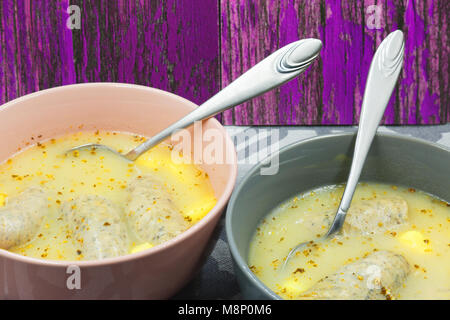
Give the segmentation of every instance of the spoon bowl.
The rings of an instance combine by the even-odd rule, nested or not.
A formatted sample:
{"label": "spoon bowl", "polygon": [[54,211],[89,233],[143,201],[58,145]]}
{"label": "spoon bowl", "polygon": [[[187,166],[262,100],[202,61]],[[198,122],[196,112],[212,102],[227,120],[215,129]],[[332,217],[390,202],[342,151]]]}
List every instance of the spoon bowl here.
{"label": "spoon bowl", "polygon": [[90,150],[102,150],[110,152],[117,156],[118,156],[129,162],[133,162],[133,160],[128,158],[127,155],[129,154],[122,154],[110,147],[102,144],[89,143],[87,144],[81,145],[70,149],[65,152],[65,154],[69,154],[77,151]]}

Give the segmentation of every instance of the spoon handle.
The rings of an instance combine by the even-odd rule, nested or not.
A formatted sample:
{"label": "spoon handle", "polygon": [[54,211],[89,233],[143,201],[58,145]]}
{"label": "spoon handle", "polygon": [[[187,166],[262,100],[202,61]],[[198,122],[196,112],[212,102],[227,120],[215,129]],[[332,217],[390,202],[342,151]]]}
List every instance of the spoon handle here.
{"label": "spoon handle", "polygon": [[376,52],[372,60],[366,84],[362,107],[353,157],[350,171],[347,183],[335,218],[327,236],[331,235],[340,230],[344,222],[346,214],[350,206],[363,167],[370,147],[397,81],[403,63],[404,45],[404,39],[402,31],[398,30],[389,34],[382,42]]}
{"label": "spoon handle", "polygon": [[130,160],[134,160],[146,151],[162,141],[177,130],[184,128],[192,124],[196,121],[204,120],[230,108],[262,94],[294,78],[304,71],[318,56],[322,46],[321,41],[316,39],[304,39],[292,43],[278,50],[257,64],[207,101],[186,116],[168,127],[131,151],[125,156]]}

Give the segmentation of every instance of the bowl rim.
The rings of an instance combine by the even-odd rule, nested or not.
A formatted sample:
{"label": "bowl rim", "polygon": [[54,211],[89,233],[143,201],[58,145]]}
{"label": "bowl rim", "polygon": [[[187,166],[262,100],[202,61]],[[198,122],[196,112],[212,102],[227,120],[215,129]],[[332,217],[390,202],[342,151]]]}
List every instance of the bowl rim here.
{"label": "bowl rim", "polygon": [[[239,252],[232,231],[232,222],[233,210],[235,203],[243,188],[251,176],[264,165],[270,162],[271,158],[278,154],[279,155],[306,143],[338,137],[356,136],[357,132],[345,132],[320,135],[308,138],[294,142],[283,147],[274,154],[268,156],[250,169],[250,170],[237,185],[229,201],[226,212],[225,225],[226,235],[232,258],[235,264],[243,274],[246,279],[250,282],[252,286],[258,289],[258,291],[275,300],[284,300],[281,296],[277,295],[274,291],[265,285],[250,269],[247,263]],[[444,145],[435,142],[429,141],[419,138],[404,135],[396,133],[377,132],[375,136],[380,137],[391,138],[416,143],[433,147],[450,153],[450,148]]]}
{"label": "bowl rim", "polygon": [[[24,256],[4,249],[0,249],[0,258],[5,258],[28,264],[50,267],[66,267],[75,265],[79,267],[99,267],[121,263],[140,259],[167,250],[180,244],[184,240],[193,236],[199,231],[204,228],[218,215],[223,211],[227,204],[234,188],[237,178],[238,167],[236,150],[234,144],[224,126],[216,118],[210,118],[204,121],[212,121],[222,133],[225,139],[225,146],[232,150],[231,173],[227,180],[222,195],[218,198],[215,206],[197,223],[179,235],[157,246],[134,253],[130,253],[123,256],[99,260],[77,261],[55,260],[48,260]],[[72,90],[95,87],[116,88],[127,90],[140,90],[154,93],[173,98],[193,109],[199,106],[187,99],[167,91],[151,87],[135,84],[108,82],[91,82],[89,83],[84,83],[65,85],[46,89],[34,92],[14,99],[0,106],[0,117],[2,110],[11,108],[15,105],[31,99],[61,91]]]}

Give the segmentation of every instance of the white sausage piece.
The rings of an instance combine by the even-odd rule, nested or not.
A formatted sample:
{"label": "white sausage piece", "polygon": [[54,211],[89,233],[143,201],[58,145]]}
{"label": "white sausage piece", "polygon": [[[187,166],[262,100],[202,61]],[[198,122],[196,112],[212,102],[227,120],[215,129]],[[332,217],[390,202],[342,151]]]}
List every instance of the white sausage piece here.
{"label": "white sausage piece", "polygon": [[388,251],[377,251],[362,259],[344,266],[339,269],[334,273],[322,279],[310,289],[300,294],[299,299],[342,300],[383,300],[392,299],[397,293],[398,289],[402,286],[410,272],[410,266],[406,259],[401,255]]}
{"label": "white sausage piece", "polygon": [[64,204],[61,210],[68,224],[69,229],[72,230],[76,240],[81,244],[82,250],[83,260],[93,260],[102,259],[120,256],[127,254],[130,246],[126,224],[123,220],[123,214],[119,208],[107,199],[96,195],[84,195]]}
{"label": "white sausage piece", "polygon": [[141,241],[148,242],[154,245],[160,244],[173,238],[184,231],[189,227],[189,224],[184,218],[180,211],[176,207],[167,191],[165,189],[163,184],[155,178],[149,176],[137,177],[130,183],[128,188],[129,196],[126,208],[130,229],[133,230]]}
{"label": "white sausage piece", "polygon": [[379,198],[357,201],[353,202],[348,212],[343,228],[346,233],[356,232],[360,234],[369,235],[394,229],[404,224],[408,218],[408,206],[405,200],[399,197],[392,197],[388,198]]}
{"label": "white sausage piece", "polygon": [[15,246],[21,245],[33,239],[36,235],[44,216],[48,213],[48,198],[46,194],[41,188],[35,187],[30,187],[17,196],[8,200],[7,204],[5,206],[0,208],[0,248],[4,249],[8,249]]}

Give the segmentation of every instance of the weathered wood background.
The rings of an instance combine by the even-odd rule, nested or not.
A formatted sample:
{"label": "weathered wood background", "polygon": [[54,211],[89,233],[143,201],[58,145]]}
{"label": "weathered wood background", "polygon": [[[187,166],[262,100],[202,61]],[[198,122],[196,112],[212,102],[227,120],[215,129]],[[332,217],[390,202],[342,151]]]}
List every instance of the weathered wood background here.
{"label": "weathered wood background", "polygon": [[[0,104],[36,90],[72,83],[102,81],[136,83],[171,91],[197,103],[203,102],[257,62],[278,48],[299,38],[318,37],[324,42],[320,60],[296,80],[219,116],[224,124],[249,125],[352,124],[357,122],[368,69],[375,49],[386,34],[395,29],[402,29],[406,35],[405,62],[400,80],[387,109],[384,120],[385,124],[436,124],[450,121],[449,77],[450,41],[448,25],[449,21],[450,0],[265,0],[117,0],[113,1],[87,0],[1,0],[0,8]],[[67,7],[77,5],[81,11],[80,29],[66,28],[68,16]],[[374,11],[368,11],[374,4],[380,9],[379,25],[373,26]]]}

